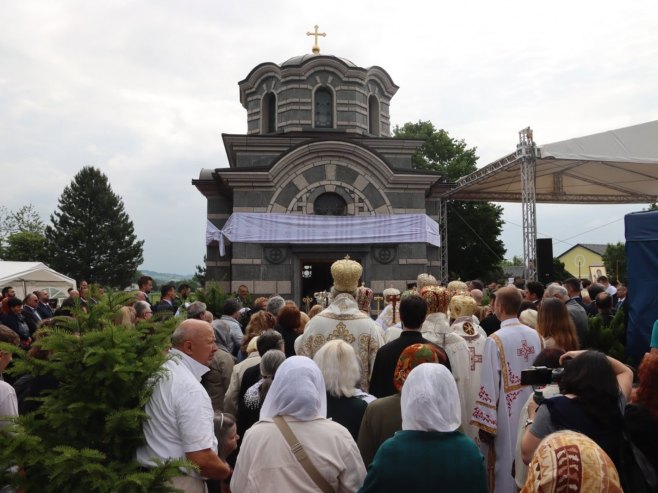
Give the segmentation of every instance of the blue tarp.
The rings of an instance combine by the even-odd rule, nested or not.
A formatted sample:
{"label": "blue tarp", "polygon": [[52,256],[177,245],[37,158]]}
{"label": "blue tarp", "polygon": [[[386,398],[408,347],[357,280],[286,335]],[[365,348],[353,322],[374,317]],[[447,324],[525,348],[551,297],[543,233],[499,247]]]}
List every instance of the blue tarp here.
{"label": "blue tarp", "polygon": [[649,343],[653,324],[658,318],[658,210],[626,214],[625,219],[625,246],[628,265],[627,271],[629,307],[627,341],[627,351],[636,363],[640,361],[645,352],[649,351]]}

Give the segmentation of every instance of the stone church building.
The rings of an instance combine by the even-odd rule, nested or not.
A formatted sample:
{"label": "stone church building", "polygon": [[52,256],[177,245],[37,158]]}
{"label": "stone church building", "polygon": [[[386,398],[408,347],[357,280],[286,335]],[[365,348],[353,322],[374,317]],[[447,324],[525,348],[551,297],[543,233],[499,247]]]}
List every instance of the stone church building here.
{"label": "stone church building", "polygon": [[[395,139],[390,136],[390,104],[398,88],[385,70],[377,66],[362,68],[343,58],[317,54],[309,54],[292,58],[279,65],[270,62],[257,65],[239,84],[240,100],[247,113],[247,134],[222,134],[229,168],[203,169],[193,184],[207,199],[207,279],[219,281],[224,289],[234,291],[244,283],[255,296],[277,293],[304,306],[303,299],[331,286],[330,264],[348,254],[364,266],[363,281],[378,294],[389,285],[403,290],[421,272],[439,272],[439,241],[428,241],[424,233],[410,234],[404,217],[420,218],[438,236],[438,197],[449,188],[439,174],[412,169],[411,156],[423,142],[417,140]],[[361,220],[380,220],[376,235],[371,236]]]}

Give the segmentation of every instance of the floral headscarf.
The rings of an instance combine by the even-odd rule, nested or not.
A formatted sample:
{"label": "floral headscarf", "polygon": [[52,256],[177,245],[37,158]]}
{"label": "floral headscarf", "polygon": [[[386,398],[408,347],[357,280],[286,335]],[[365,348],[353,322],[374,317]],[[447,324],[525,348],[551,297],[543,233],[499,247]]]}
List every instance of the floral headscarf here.
{"label": "floral headscarf", "polygon": [[405,349],[401,354],[398,360],[394,374],[394,385],[398,393],[401,392],[404,382],[412,369],[423,363],[444,363],[445,355],[441,353],[438,347],[428,344],[413,344]]}
{"label": "floral headscarf", "polygon": [[622,493],[619,476],[613,463],[604,451],[592,440],[586,436],[572,431],[560,431],[547,436],[539,445],[528,468],[528,476],[521,493],[556,493],[560,492],[613,493]]}

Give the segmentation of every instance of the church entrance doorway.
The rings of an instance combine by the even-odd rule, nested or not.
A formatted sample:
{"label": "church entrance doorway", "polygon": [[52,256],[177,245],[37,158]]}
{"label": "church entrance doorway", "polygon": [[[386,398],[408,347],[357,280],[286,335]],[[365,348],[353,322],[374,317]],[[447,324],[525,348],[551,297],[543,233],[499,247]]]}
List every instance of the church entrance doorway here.
{"label": "church entrance doorway", "polygon": [[314,296],[315,292],[329,291],[333,283],[330,270],[332,263],[336,260],[300,259],[301,287],[300,307],[305,310],[318,303]]}

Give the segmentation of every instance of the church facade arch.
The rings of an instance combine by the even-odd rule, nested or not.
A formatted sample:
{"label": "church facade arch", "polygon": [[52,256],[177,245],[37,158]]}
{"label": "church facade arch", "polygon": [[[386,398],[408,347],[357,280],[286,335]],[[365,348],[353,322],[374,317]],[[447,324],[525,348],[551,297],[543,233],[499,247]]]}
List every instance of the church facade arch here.
{"label": "church facade arch", "polygon": [[338,193],[347,203],[347,215],[358,215],[390,214],[394,212],[392,204],[385,191],[393,172],[377,155],[353,143],[337,141],[321,141],[297,148],[279,160],[271,169],[270,175],[275,191],[268,205],[267,212],[313,214],[313,202],[320,194],[328,192]]}

